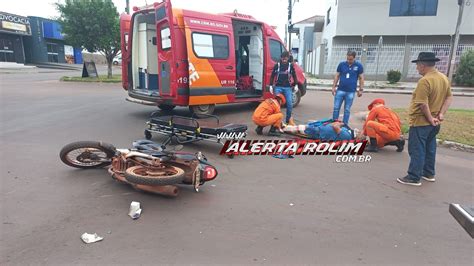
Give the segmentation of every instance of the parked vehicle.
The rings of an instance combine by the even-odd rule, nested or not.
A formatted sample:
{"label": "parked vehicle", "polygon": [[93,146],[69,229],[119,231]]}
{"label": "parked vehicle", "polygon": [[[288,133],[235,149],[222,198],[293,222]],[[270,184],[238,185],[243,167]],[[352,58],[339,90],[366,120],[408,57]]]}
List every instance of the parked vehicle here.
{"label": "parked vehicle", "polygon": [[[281,53],[287,49],[272,27],[248,15],[229,13],[216,15],[180,9],[173,9],[170,0],[165,0],[142,8],[133,7],[133,15],[122,14],[120,19],[122,56],[123,60],[122,75],[123,88],[128,91],[128,101],[150,105],[157,105],[164,110],[170,110],[177,106],[189,106],[190,110],[197,115],[212,114],[216,104],[262,101],[273,96],[269,91],[270,77],[273,66],[279,61]],[[306,92],[306,81],[303,70],[294,63],[300,90],[294,94],[294,106],[298,105],[300,99]]]}
{"label": "parked vehicle", "polygon": [[122,57],[123,56],[120,55],[116,56],[113,60],[113,65],[121,65],[122,63]]}
{"label": "parked vehicle", "polygon": [[87,169],[92,168],[98,168],[110,166],[108,170],[114,179],[131,185],[138,189],[170,196],[177,196],[178,190],[175,184],[184,184],[193,185],[196,192],[199,191],[199,187],[205,183],[216,178],[217,174],[216,168],[207,162],[206,158],[200,151],[195,154],[175,151],[167,151],[165,147],[148,140],[139,140],[133,142],[133,149],[117,149],[112,145],[107,143],[94,141],[84,141],[74,142],[64,146],[60,152],[60,159],[67,165],[77,168]]}

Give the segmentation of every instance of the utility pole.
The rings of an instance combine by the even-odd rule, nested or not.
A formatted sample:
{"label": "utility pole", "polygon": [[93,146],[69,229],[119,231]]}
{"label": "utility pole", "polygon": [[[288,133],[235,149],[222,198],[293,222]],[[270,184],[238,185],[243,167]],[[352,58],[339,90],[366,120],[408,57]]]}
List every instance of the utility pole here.
{"label": "utility pole", "polygon": [[460,28],[462,20],[462,18],[464,10],[465,0],[458,0],[459,10],[455,34],[454,44],[452,44],[450,53],[449,57],[448,68],[448,77],[451,83],[452,79],[454,69],[457,50],[458,42],[459,44],[460,32]]}
{"label": "utility pole", "polygon": [[291,30],[293,29],[292,16],[292,8],[295,2],[299,2],[299,0],[293,0],[293,2],[292,4],[292,0],[288,0],[288,22],[287,26],[288,36],[288,48],[290,53],[290,57],[292,55],[291,38]]}
{"label": "utility pole", "polygon": [[129,0],[126,0],[126,5],[125,12],[128,14],[130,14],[130,5]]}
{"label": "utility pole", "polygon": [[293,28],[292,21],[292,0],[288,0],[288,22],[287,26],[288,36],[288,48],[291,55],[291,29]]}

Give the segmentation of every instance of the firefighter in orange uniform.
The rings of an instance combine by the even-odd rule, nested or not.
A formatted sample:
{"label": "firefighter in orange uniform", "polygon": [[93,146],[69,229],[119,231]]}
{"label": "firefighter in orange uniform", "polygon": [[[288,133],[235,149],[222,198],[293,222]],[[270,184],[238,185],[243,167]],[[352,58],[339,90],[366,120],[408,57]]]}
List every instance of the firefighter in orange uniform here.
{"label": "firefighter in orange uniform", "polygon": [[270,130],[268,134],[272,136],[279,136],[281,132],[281,128],[283,116],[281,112],[281,105],[285,104],[286,101],[284,96],[282,94],[278,94],[275,99],[271,98],[267,99],[260,104],[255,111],[252,118],[254,122],[257,126],[256,131],[258,135],[262,135],[264,126],[271,126]]}
{"label": "firefighter in orange uniform", "polygon": [[369,111],[363,130],[363,135],[370,137],[370,145],[364,150],[370,152],[377,152],[379,147],[381,148],[387,145],[392,145],[397,147],[397,152],[403,151],[405,140],[400,137],[401,133],[401,123],[397,114],[389,108],[385,106],[385,100],[378,98],[373,101],[368,107]]}

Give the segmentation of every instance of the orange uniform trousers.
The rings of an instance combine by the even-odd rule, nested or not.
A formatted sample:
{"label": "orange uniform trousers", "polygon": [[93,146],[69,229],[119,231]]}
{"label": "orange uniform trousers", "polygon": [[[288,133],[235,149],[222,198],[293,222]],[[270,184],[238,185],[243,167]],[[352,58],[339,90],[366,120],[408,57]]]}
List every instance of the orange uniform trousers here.
{"label": "orange uniform trousers", "polygon": [[378,147],[383,147],[386,143],[397,140],[400,138],[400,132],[389,129],[388,127],[383,124],[376,121],[367,121],[366,126],[366,132],[368,137],[372,138],[376,138]]}
{"label": "orange uniform trousers", "polygon": [[275,99],[267,99],[261,103],[257,108],[254,113],[252,119],[255,124],[262,127],[269,126],[273,126],[280,129],[283,116],[282,112],[281,114],[280,106]]}

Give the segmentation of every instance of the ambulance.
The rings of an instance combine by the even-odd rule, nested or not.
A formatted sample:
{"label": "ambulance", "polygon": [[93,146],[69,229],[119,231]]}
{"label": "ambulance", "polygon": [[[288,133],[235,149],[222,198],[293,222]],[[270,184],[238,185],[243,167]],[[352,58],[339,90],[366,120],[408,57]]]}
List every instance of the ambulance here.
{"label": "ambulance", "polygon": [[[192,113],[201,116],[212,114],[217,104],[252,102],[258,102],[274,96],[269,92],[270,77],[273,67],[279,61],[281,53],[287,49],[272,27],[248,15],[240,14],[236,12],[216,15],[173,8],[170,0],[166,0],[140,8],[134,7],[132,15],[122,14],[120,18],[122,63],[122,86],[128,93],[127,101],[141,104],[158,106],[162,110],[170,111],[177,106],[188,106]],[[303,69],[294,63],[299,89],[293,96],[294,106],[298,105],[302,96],[306,94],[306,81]]]}

